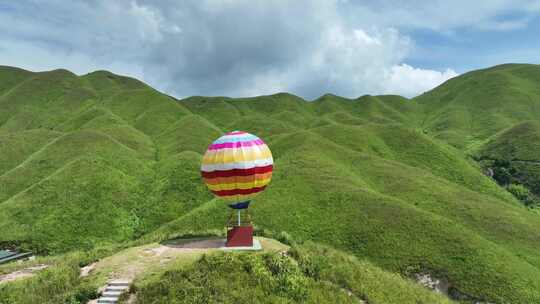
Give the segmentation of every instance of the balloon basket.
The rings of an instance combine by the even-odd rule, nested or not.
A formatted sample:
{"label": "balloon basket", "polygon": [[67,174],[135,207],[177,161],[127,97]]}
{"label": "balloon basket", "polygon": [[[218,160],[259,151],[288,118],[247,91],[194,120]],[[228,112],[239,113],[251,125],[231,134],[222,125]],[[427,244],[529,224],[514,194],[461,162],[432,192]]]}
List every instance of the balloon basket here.
{"label": "balloon basket", "polygon": [[253,247],[253,227],[251,222],[251,218],[246,208],[243,213],[241,210],[233,210],[229,218],[227,225],[227,240],[225,246],[228,247]]}

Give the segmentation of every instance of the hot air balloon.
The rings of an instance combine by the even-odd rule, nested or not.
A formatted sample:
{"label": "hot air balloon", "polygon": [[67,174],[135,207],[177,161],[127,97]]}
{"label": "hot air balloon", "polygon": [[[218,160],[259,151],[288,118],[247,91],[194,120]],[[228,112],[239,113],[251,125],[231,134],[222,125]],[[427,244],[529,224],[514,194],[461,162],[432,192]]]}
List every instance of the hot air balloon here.
{"label": "hot air balloon", "polygon": [[241,131],[233,131],[226,134],[214,141],[208,148],[203,158],[201,168],[201,174],[210,191],[224,201],[228,203],[229,207],[237,211],[237,220],[228,226],[226,247],[241,246],[253,246],[253,228],[249,220],[242,226],[241,219],[241,209],[246,213],[252,198],[264,190],[271,180],[273,165],[273,160],[271,152],[267,145],[257,136]]}

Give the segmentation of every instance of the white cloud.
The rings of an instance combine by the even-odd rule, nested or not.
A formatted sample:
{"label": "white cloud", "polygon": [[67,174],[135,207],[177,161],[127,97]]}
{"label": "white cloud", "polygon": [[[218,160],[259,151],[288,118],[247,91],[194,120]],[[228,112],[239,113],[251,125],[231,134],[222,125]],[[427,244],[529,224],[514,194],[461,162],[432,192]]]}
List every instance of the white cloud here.
{"label": "white cloud", "polygon": [[[256,75],[239,86],[234,95],[239,96],[248,96],[286,91],[296,92],[305,90],[304,96],[317,97],[326,92],[335,93],[348,97],[357,97],[364,94],[398,94],[410,97],[432,88],[453,77],[458,76],[456,72],[450,69],[442,72],[426,69],[415,68],[401,62],[413,46],[411,40],[394,29],[379,31],[369,34],[365,31],[360,29],[347,29],[335,24],[321,33],[321,42],[318,48],[297,61],[294,66],[275,69]],[[309,96],[309,92],[316,92],[316,94]]]}
{"label": "white cloud", "polygon": [[142,6],[133,1],[132,0],[130,9],[127,11],[129,16],[134,18],[135,22],[135,27],[139,35],[143,40],[147,40],[153,42],[159,41],[162,37],[161,31],[163,27],[163,19],[159,13],[153,10],[146,6]]}
{"label": "white cloud", "polygon": [[[383,1],[376,4],[330,0],[268,1],[234,0],[181,2],[169,0],[155,1],[118,1],[66,2],[57,0],[42,4],[36,1],[33,5],[16,2],[9,9],[0,11],[0,64],[16,65],[35,70],[63,67],[81,74],[97,69],[106,69],[140,78],[157,88],[177,96],[200,95],[248,96],[288,91],[310,99],[328,92],[353,98],[365,94],[384,94],[389,93],[413,96],[437,85],[456,74],[453,70],[437,71],[405,65],[414,50],[414,40],[397,30],[402,26],[449,29],[473,23],[477,27],[493,22],[492,26],[507,30],[523,26],[523,23],[501,20],[494,18],[509,2],[504,0],[468,3],[469,10],[458,9],[444,1],[425,1],[412,8],[394,1]],[[529,6],[526,11],[533,11],[535,7]]]}
{"label": "white cloud", "polygon": [[355,39],[365,42],[367,44],[374,44],[381,45],[381,41],[376,38],[370,37],[370,36],[366,34],[366,32],[360,29],[357,29],[353,31]]}
{"label": "white cloud", "polygon": [[391,94],[400,94],[409,97],[415,96],[417,94],[429,90],[458,75],[454,70],[448,69],[444,72],[415,68],[412,67],[406,64],[399,64],[391,67],[385,74],[384,79],[385,86],[384,91]]}

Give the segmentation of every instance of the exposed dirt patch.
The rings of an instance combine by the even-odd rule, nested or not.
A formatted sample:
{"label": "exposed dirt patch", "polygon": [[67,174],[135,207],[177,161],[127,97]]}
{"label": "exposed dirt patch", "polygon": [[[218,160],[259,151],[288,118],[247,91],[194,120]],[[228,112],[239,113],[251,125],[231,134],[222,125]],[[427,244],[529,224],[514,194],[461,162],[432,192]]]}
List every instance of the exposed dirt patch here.
{"label": "exposed dirt patch", "polygon": [[362,304],[366,304],[367,302],[357,297],[351,290],[342,288],[342,290],[346,293],[347,293],[348,296],[354,298],[358,303]]}
{"label": "exposed dirt patch", "polygon": [[38,265],[31,267],[25,268],[21,270],[15,271],[5,275],[0,276],[0,284],[7,282],[13,281],[18,279],[27,278],[34,276],[36,272],[40,271],[49,267],[49,265],[41,264],[42,265]]}
{"label": "exposed dirt patch", "polygon": [[427,273],[420,273],[415,275],[416,279],[417,282],[423,286],[428,288],[438,293],[444,294],[444,295],[448,296],[449,294],[450,283],[445,279],[443,278],[436,278]]}
{"label": "exposed dirt patch", "polygon": [[94,262],[94,263],[88,265],[81,268],[80,271],[80,277],[85,277],[89,275],[92,270],[96,267],[97,263],[98,262]]}

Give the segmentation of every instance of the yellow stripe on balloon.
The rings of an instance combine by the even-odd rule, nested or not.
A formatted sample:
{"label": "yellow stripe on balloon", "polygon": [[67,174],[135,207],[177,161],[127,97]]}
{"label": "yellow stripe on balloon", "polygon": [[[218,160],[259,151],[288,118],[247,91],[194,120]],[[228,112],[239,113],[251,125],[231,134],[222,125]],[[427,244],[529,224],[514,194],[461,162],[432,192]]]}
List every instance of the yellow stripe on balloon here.
{"label": "yellow stripe on balloon", "polygon": [[212,185],[213,184],[208,184],[209,189],[213,191],[233,190],[236,189],[250,189],[256,187],[261,187],[266,185],[270,182],[271,178],[261,180],[257,180],[253,182],[243,183],[218,184]]}
{"label": "yellow stripe on balloon", "polygon": [[227,202],[233,202],[233,203],[250,200],[250,199],[254,197],[259,193],[255,193],[251,194],[247,194],[245,195],[239,194],[231,196],[223,196],[219,198]]}
{"label": "yellow stripe on balloon", "polygon": [[215,185],[219,184],[238,183],[244,183],[253,182],[257,180],[271,179],[272,175],[272,171],[267,173],[257,174],[246,176],[238,176],[224,177],[208,178],[204,178],[205,183]]}

